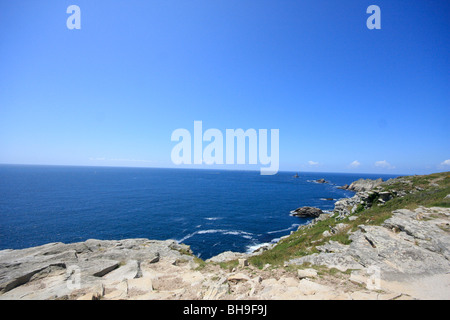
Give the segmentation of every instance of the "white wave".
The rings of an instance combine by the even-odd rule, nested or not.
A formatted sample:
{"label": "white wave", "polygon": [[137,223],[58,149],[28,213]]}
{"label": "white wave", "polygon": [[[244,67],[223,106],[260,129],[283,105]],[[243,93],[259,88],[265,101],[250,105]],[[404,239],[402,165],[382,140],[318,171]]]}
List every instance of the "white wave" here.
{"label": "white wave", "polygon": [[247,249],[245,253],[250,254],[262,247],[271,244],[269,243],[260,243],[258,244],[250,245],[245,248]]}
{"label": "white wave", "polygon": [[281,238],[274,238],[269,242],[254,244],[247,246],[246,249],[247,249],[245,253],[250,254],[262,247],[271,245],[278,242]]}
{"label": "white wave", "polygon": [[270,234],[284,232],[289,231],[295,229],[295,228],[300,226],[300,224],[295,224],[291,225],[291,227],[285,229],[272,231],[267,232],[267,234]]}
{"label": "white wave", "polygon": [[220,233],[224,235],[233,235],[240,236],[246,239],[251,239],[253,238],[253,234],[248,232],[237,230],[233,230],[213,229],[210,229],[206,230],[199,230],[187,235],[181,239],[176,242],[180,243],[186,240],[199,234],[205,234]]}
{"label": "white wave", "polygon": [[207,220],[212,221],[223,219],[222,217],[208,217],[203,219]]}

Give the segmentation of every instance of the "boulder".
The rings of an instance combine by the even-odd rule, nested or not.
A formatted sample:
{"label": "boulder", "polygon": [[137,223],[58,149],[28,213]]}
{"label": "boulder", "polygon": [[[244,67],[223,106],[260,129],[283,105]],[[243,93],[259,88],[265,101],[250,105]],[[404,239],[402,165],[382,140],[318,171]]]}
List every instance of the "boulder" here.
{"label": "boulder", "polygon": [[243,273],[238,273],[236,274],[230,275],[227,279],[227,281],[233,283],[237,283],[243,281],[249,281],[251,280],[250,277]]}
{"label": "boulder", "polygon": [[239,266],[241,267],[245,267],[249,265],[248,259],[242,258],[244,259],[238,259]]}
{"label": "boulder", "polygon": [[323,212],[321,209],[313,207],[309,207],[305,206],[307,207],[301,207],[294,210],[290,212],[293,216],[302,217],[302,218],[311,217],[316,218],[320,216]]}
{"label": "boulder", "polygon": [[318,275],[316,270],[314,269],[308,268],[310,269],[299,269],[298,271],[298,275],[299,279],[310,278],[314,278]]}

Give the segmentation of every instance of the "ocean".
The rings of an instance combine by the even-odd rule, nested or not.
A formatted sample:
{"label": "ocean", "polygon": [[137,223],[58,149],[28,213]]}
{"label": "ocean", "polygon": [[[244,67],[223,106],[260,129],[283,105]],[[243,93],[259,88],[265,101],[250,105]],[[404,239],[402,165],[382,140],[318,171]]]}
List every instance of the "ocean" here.
{"label": "ocean", "polygon": [[[311,206],[326,210],[333,210],[335,201],[331,201],[326,198],[338,199],[352,196],[353,192],[336,188],[362,178],[382,178],[386,180],[396,176],[388,175],[328,173],[311,173],[299,172],[299,178],[294,178],[295,172],[281,172],[273,176],[263,176],[257,171],[203,170],[183,169],[90,167],[7,165],[0,165],[0,249],[19,249],[54,242],[70,243],[94,239],[111,240],[131,238],[145,238],[159,240],[173,239],[191,246],[194,253],[204,260],[225,251],[250,252],[263,244],[274,242],[311,220],[291,216],[290,211],[302,206]],[[319,184],[314,181],[323,178],[331,183]]]}

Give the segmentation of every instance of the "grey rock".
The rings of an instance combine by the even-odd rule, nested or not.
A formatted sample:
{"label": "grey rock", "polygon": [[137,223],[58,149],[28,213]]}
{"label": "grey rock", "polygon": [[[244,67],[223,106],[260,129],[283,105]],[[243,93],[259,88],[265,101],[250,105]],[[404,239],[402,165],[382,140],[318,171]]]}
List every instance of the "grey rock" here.
{"label": "grey rock", "polygon": [[[162,259],[173,261],[180,259],[189,261],[193,260],[189,246],[180,244],[173,240],[159,241],[144,239],[128,239],[117,241],[97,240],[91,239],[84,242],[68,244],[58,243],[52,243],[41,246],[19,250],[0,250],[0,296],[26,284],[40,280],[47,274],[58,272],[64,274],[66,270],[70,270],[74,268],[79,271],[84,286],[95,285],[102,279],[107,278],[120,280],[134,278],[139,278],[142,274],[140,267],[140,262],[155,263]],[[60,288],[52,293],[57,296],[71,294],[64,282],[73,276],[69,274],[62,278],[60,283],[53,288]],[[46,294],[36,294],[33,296],[41,298],[53,290],[48,289]]]}
{"label": "grey rock", "polygon": [[382,192],[375,190],[370,191],[361,191],[357,192],[354,196],[350,198],[346,198],[338,200],[335,204],[334,212],[339,214],[338,215],[340,219],[351,214],[355,213],[361,204],[364,208],[368,208],[375,205],[383,204],[391,199],[393,196],[391,192]]}
{"label": "grey rock", "polygon": [[[432,209],[420,208],[414,211],[404,209],[394,211],[392,217],[386,220],[382,226],[368,226],[360,225],[358,230],[350,235],[351,244],[345,245],[332,241],[316,248],[321,252],[312,255],[290,260],[288,264],[295,264],[299,265],[308,262],[314,265],[323,265],[341,270],[368,268],[375,265],[381,269],[383,279],[390,281],[404,281],[422,276],[431,276],[450,272],[450,256],[448,248],[450,248],[450,235],[439,227],[443,220],[448,222],[448,215],[441,214],[446,218],[431,219],[433,213]],[[450,212],[448,208],[444,209],[440,208],[441,212]],[[425,215],[428,219],[419,220]]]}
{"label": "grey rock", "polygon": [[383,192],[379,192],[378,194],[379,200],[382,200],[383,202],[390,201],[388,200],[392,199],[392,194],[390,192],[386,192],[387,191]]}
{"label": "grey rock", "polygon": [[384,181],[380,178],[375,180],[369,179],[358,179],[360,180],[354,182],[348,186],[347,190],[350,190],[358,192],[371,190],[380,185],[380,184]]}
{"label": "grey rock", "polygon": [[311,207],[300,207],[290,212],[293,216],[302,217],[312,217],[316,218],[320,216],[323,212],[322,210],[317,208]]}
{"label": "grey rock", "polygon": [[314,269],[309,268],[307,269],[299,269],[298,271],[298,275],[299,279],[309,278],[313,278],[317,277],[318,274],[316,270]]}
{"label": "grey rock", "polygon": [[230,251],[226,251],[222,253],[211,258],[206,260],[206,262],[213,262],[218,263],[225,262],[229,261],[242,259],[246,259],[249,255],[242,253],[234,252]]}

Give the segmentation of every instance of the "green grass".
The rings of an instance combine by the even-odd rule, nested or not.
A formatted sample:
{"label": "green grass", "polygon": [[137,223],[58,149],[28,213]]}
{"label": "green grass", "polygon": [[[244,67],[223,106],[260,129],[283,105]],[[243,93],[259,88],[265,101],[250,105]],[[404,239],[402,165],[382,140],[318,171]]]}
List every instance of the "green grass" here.
{"label": "green grass", "polygon": [[227,270],[231,272],[233,268],[237,267],[239,263],[238,260],[233,260],[229,261],[223,262],[218,263],[221,268]]}
{"label": "green grass", "polygon": [[[272,249],[264,252],[260,255],[251,257],[249,260],[250,263],[260,268],[266,264],[277,265],[283,264],[286,260],[311,254],[317,252],[316,246],[324,243],[323,232],[328,231],[338,223],[335,219],[326,219],[328,220],[318,222],[313,226],[303,228],[295,232],[287,238],[282,240]],[[345,239],[346,244],[349,239]]]}
{"label": "green grass", "polygon": [[[382,225],[385,220],[391,217],[394,210],[403,208],[413,210],[419,206],[432,207],[436,206],[443,207],[450,207],[450,198],[445,198],[450,192],[450,176],[449,172],[445,172],[424,176],[415,176],[403,177],[400,181],[390,185],[383,185],[383,191],[403,191],[408,193],[407,196],[394,198],[388,201],[383,205],[374,205],[366,210],[363,206],[358,206],[354,214],[357,218],[352,221],[348,219],[351,215],[342,220],[337,221],[334,216],[326,220],[318,222],[314,225],[304,227],[291,234],[290,236],[282,240],[273,248],[249,259],[250,263],[260,268],[267,264],[279,266],[288,260],[318,252],[316,247],[324,244],[330,240],[336,241],[346,245],[350,244],[349,234],[345,231],[328,237],[324,237],[323,233],[333,228],[339,223],[343,223],[348,225],[348,230],[356,231],[359,225]],[[378,200],[374,198],[374,203]]]}

